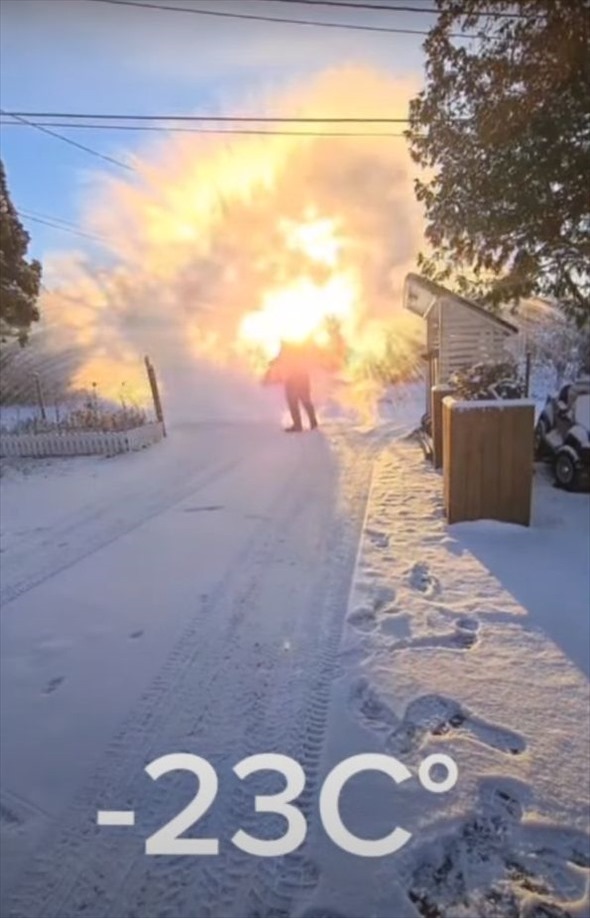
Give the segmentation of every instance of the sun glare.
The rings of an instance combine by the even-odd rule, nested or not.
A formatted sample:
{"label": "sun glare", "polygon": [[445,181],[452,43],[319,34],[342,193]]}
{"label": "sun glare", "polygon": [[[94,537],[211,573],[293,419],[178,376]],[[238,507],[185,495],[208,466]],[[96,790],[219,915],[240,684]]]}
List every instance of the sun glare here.
{"label": "sun glare", "polygon": [[248,345],[258,347],[269,357],[276,355],[282,341],[295,342],[312,341],[322,345],[326,339],[326,324],[328,320],[336,320],[348,326],[353,320],[358,301],[358,285],[352,272],[339,265],[343,244],[337,234],[336,221],[326,218],[316,218],[297,225],[284,219],[279,225],[284,235],[286,248],[299,252],[309,260],[311,267],[321,264],[329,273],[325,280],[319,281],[304,273],[278,289],[270,290],[265,294],[260,308],[247,314],[240,323],[239,338]]}

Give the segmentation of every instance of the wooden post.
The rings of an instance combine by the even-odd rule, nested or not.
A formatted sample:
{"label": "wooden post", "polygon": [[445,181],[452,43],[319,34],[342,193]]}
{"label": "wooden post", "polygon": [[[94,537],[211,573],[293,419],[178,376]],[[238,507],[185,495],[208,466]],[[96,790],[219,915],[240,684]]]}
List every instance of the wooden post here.
{"label": "wooden post", "polygon": [[157,380],[155,370],[148,356],[145,356],[145,364],[149,381],[157,420],[161,423],[162,427],[163,436],[166,437],[166,431],[162,406]]}
{"label": "wooden post", "polygon": [[40,377],[38,373],[34,373],[35,385],[38,405],[41,413],[41,417],[43,421],[46,421],[46,411]]}
{"label": "wooden post", "polygon": [[526,354],[525,373],[525,397],[528,398],[530,393],[530,386],[531,364],[531,352],[527,350]]}
{"label": "wooden post", "polygon": [[529,525],[532,500],[534,403],[526,400],[460,401],[448,396],[443,402],[444,502],[448,523],[470,520],[486,519]]}
{"label": "wooden post", "polygon": [[439,469],[443,467],[443,429],[442,406],[443,399],[452,393],[452,387],[447,385],[434,385],[431,390],[430,412],[432,433],[432,456],[434,468]]}

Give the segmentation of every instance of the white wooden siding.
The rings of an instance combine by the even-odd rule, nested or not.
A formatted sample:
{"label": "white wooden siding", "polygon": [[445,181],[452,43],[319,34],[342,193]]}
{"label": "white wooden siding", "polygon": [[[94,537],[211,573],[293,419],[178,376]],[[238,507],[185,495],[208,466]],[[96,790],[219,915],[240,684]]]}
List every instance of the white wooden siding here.
{"label": "white wooden siding", "polygon": [[496,323],[493,318],[477,312],[452,299],[441,302],[441,319],[439,376],[438,383],[444,383],[454,371],[464,366],[479,362],[498,361],[506,358],[506,342],[511,333]]}

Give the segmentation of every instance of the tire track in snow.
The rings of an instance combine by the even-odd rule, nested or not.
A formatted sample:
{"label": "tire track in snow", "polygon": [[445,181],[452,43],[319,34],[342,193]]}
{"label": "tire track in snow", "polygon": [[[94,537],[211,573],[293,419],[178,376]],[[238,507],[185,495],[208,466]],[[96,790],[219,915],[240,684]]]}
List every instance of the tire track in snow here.
{"label": "tire track in snow", "polygon": [[[187,913],[198,907],[200,917],[228,914],[234,890],[243,876],[251,871],[252,857],[228,845],[229,837],[239,826],[256,832],[252,792],[232,778],[232,766],[246,756],[269,750],[269,736],[272,737],[272,750],[282,751],[277,719],[269,708],[272,701],[281,697],[272,679],[280,663],[279,658],[269,659],[269,648],[253,645],[251,666],[244,667],[243,633],[239,630],[245,619],[264,599],[265,571],[273,569],[280,557],[279,534],[286,523],[283,516],[275,520],[244,586],[234,597],[235,610],[227,630],[228,647],[218,672],[232,674],[232,678],[222,678],[209,685],[207,697],[199,702],[203,714],[195,726],[190,701],[182,705],[182,720],[175,724],[174,733],[178,734],[191,725],[195,740],[202,736],[202,744],[194,750],[204,754],[216,733],[221,743],[229,728],[232,733],[231,755],[227,750],[217,768],[221,788],[220,795],[209,814],[199,823],[198,835],[220,838],[220,854],[214,858],[167,859],[165,864],[146,864],[145,857],[135,857],[125,878],[122,897],[116,897],[107,914],[116,918],[137,915],[174,915]],[[283,511],[293,527],[297,522],[297,516],[305,514],[307,502],[301,503],[301,486],[308,482],[309,473],[300,461],[296,475],[283,484],[292,494]],[[179,793],[178,804],[172,808],[176,813],[187,802],[187,795]],[[177,746],[177,739],[162,742],[164,753]],[[169,802],[173,791],[169,782],[166,792]],[[190,696],[195,695],[192,681],[187,687]],[[251,671],[258,672],[257,682],[253,685]],[[241,723],[241,732],[236,736],[236,723]]]}
{"label": "tire track in snow", "polygon": [[[351,489],[347,513],[339,518],[330,536],[326,555],[334,561],[320,585],[314,602],[315,608],[325,610],[324,638],[317,647],[308,670],[306,692],[291,721],[292,727],[281,748],[300,762],[306,775],[306,785],[297,802],[307,821],[309,838],[319,828],[316,807],[322,776],[319,771],[328,717],[332,682],[336,673],[340,640],[359,554],[360,535],[366,515],[370,490],[371,458],[368,453],[361,458],[357,450],[350,460],[353,467],[346,470]],[[288,916],[299,899],[315,886],[319,878],[319,868],[305,854],[306,843],[302,849],[280,858],[261,860],[253,877],[241,887],[241,900],[247,911],[227,912],[238,918],[245,914],[250,918],[274,918],[279,915]],[[229,909],[236,902],[227,897],[221,904]],[[280,834],[281,825],[279,821],[277,828]],[[211,918],[221,912],[212,912]]]}
{"label": "tire track in snow", "polygon": [[[212,681],[208,669],[202,682],[190,666],[214,656],[216,643],[226,640],[232,643],[237,620],[235,612],[226,628],[219,632],[210,628],[215,609],[231,603],[234,595],[239,606],[240,576],[244,571],[259,570],[254,560],[263,561],[277,541],[275,532],[265,532],[265,520],[260,520],[251,539],[237,556],[233,572],[220,580],[188,625],[160,671],[117,731],[94,775],[77,796],[60,824],[49,831],[44,845],[45,849],[32,869],[25,872],[13,897],[8,914],[50,916],[85,914],[99,915],[108,914],[111,898],[118,888],[141,846],[136,831],[117,838],[115,850],[104,831],[96,826],[96,809],[121,808],[140,808],[134,799],[138,783],[145,781],[144,768],[149,761],[172,748],[158,748],[167,724],[178,723],[180,713],[193,712],[195,700],[206,717],[207,701],[226,671],[220,666]],[[278,500],[286,484],[283,478]],[[91,913],[87,910],[92,899],[94,903]]]}
{"label": "tire track in snow", "polygon": [[[164,495],[157,494],[148,500],[148,508],[125,523],[114,521],[84,544],[74,548],[70,554],[57,563],[53,562],[46,566],[42,566],[33,576],[27,576],[0,590],[0,609],[4,607],[17,598],[104,548],[148,522],[181,501],[234,470],[243,460],[235,459],[213,467],[210,472],[170,490]],[[98,516],[94,513],[83,520],[77,520],[58,533],[60,540],[75,535],[86,522],[95,522]]]}
{"label": "tire track in snow", "polygon": [[[218,586],[195,617],[161,671],[112,742],[96,775],[78,796],[64,824],[52,832],[37,863],[22,880],[10,903],[10,915],[77,916],[176,915],[193,910],[199,897],[199,915],[215,915],[246,901],[262,915],[277,898],[287,903],[313,880],[314,868],[297,853],[267,870],[268,861],[252,875],[252,858],[232,847],[225,863],[196,858],[145,859],[141,839],[165,822],[156,804],[155,788],[143,774],[144,765],[159,754],[183,749],[204,752],[197,739],[208,736],[206,748],[222,741],[228,727],[241,726],[241,735],[215,759],[221,783],[241,757],[269,748],[292,754],[301,762],[309,779],[302,805],[307,814],[311,807],[329,700],[329,690],[346,606],[339,603],[348,594],[358,520],[369,462],[352,464],[354,518],[332,529],[324,547],[325,558],[337,553],[326,580],[308,594],[307,615],[296,632],[302,641],[304,662],[310,652],[312,665],[306,665],[307,694],[303,705],[297,659],[287,668],[283,651],[269,659],[266,648],[250,649],[250,661],[259,671],[256,681],[243,666],[244,619],[265,591],[265,573],[281,561],[279,533],[301,510],[300,501],[310,477],[301,445],[296,473],[282,480],[274,504],[285,498],[282,510],[270,525],[262,519],[229,576]],[[226,838],[228,826],[260,827],[259,817],[253,814],[253,797],[241,785],[230,795],[226,795],[200,824],[198,833]],[[96,827],[96,809],[133,807],[152,823],[149,830],[113,837]],[[180,781],[166,784],[166,797],[175,814],[189,799]],[[226,649],[213,675],[206,665],[201,672],[197,664],[215,658],[215,649],[222,644]],[[232,614],[212,630],[210,621],[230,603]],[[202,634],[203,617],[209,616],[208,628]],[[282,684],[273,680],[287,671]]]}
{"label": "tire track in snow", "polygon": [[[245,727],[242,743],[237,742],[226,772],[242,757],[264,751],[279,751],[293,756],[304,768],[308,784],[297,803],[308,819],[314,794],[314,783],[322,745],[334,658],[349,590],[351,571],[358,538],[358,511],[344,524],[348,534],[339,564],[330,568],[328,577],[322,579],[300,604],[308,614],[301,618],[297,634],[307,642],[300,652],[305,660],[305,678],[309,687],[305,697],[301,699],[301,675],[289,670],[282,651],[272,661],[265,657],[263,683],[255,693],[246,679],[245,691],[250,694],[250,704],[244,711]],[[188,914],[198,907],[199,918],[215,918],[220,915],[256,916],[286,914],[292,901],[317,881],[317,870],[301,850],[286,857],[258,861],[236,848],[228,846],[216,859],[195,859],[198,863],[180,863],[152,871],[143,899],[137,896],[138,885],[146,869],[142,860],[135,861],[134,870],[138,876],[125,878],[127,909],[122,909],[118,900],[109,914],[113,916]],[[203,821],[199,834],[225,838],[239,826],[257,836],[272,831],[279,837],[284,831],[283,820],[261,822],[253,807],[254,791],[239,783],[227,804],[227,812],[213,812],[211,819]],[[322,557],[333,558],[335,550],[342,547],[343,530],[330,527]],[[362,478],[367,478],[366,467],[356,475],[352,489],[358,507],[364,503]],[[256,781],[256,793],[276,793],[277,780],[267,777]],[[318,651],[314,626],[320,623],[329,636],[331,643],[321,642]],[[243,691],[231,682],[228,693],[230,702]],[[217,702],[208,721],[214,720],[220,706]],[[259,580],[255,594],[260,600],[260,588],[264,584]],[[322,614],[327,600],[330,616]],[[173,871],[175,879],[172,889],[170,879]],[[159,893],[153,886],[159,878]],[[301,469],[304,480],[309,474]],[[292,524],[297,523],[288,512]]]}

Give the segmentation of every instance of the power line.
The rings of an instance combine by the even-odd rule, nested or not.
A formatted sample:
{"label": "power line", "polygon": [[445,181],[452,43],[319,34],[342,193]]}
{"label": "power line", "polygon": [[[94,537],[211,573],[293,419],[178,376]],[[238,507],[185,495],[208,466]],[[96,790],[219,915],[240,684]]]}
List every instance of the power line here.
{"label": "power line", "polygon": [[63,224],[70,228],[80,232],[86,232],[81,226],[67,219],[52,215],[50,215],[28,208],[19,208],[20,213],[28,217],[42,219]]}
{"label": "power line", "polygon": [[351,116],[346,117],[316,116],[307,117],[301,116],[264,116],[202,115],[148,115],[88,113],[38,112],[16,112],[0,110],[0,114],[20,120],[44,118],[49,119],[87,120],[108,121],[140,121],[183,122],[264,123],[285,123],[308,124],[312,123],[329,124],[404,124],[409,123],[410,119],[406,117],[373,117]]}
{"label": "power line", "polygon": [[[409,34],[425,36],[429,35],[429,31],[393,27],[330,22],[318,20],[284,18],[260,14],[243,13],[215,10],[189,8],[145,2],[138,0],[85,0],[85,2],[101,3],[121,7],[131,7],[197,15],[230,19],[247,20],[329,28],[380,33],[401,34]],[[472,35],[455,34],[451,37],[460,38],[477,37]]]}
{"label": "power line", "polygon": [[[431,16],[439,16],[442,11],[435,7],[413,6],[397,6],[381,5],[374,3],[354,3],[343,0],[266,0],[267,3],[287,3],[293,6],[330,6],[340,9],[363,10],[371,10],[382,13],[425,13]],[[483,16],[491,16],[496,19],[529,19],[534,17],[534,12],[528,16],[524,13],[505,13],[500,10],[479,10],[478,15]],[[467,10],[457,10],[457,16],[467,16]]]}
{"label": "power line", "polygon": [[61,225],[52,219],[45,219],[37,217],[23,210],[16,211],[20,217],[26,220],[28,220],[56,229],[97,242],[107,245],[106,241],[97,236],[85,232],[81,230],[71,228],[67,226]]}
{"label": "power line", "polygon": [[67,144],[99,158],[110,163],[131,171],[133,171],[132,167],[125,163],[77,142],[40,124],[29,120],[25,114],[7,112],[0,108],[0,115],[9,115],[24,124],[40,131],[62,141]]}
{"label": "power line", "polygon": [[435,8],[416,7],[400,5],[381,5],[362,2],[344,2],[344,0],[265,0],[265,2],[278,3],[284,3],[292,6],[302,5],[326,7],[347,8],[355,10],[364,9],[382,12],[414,12],[425,13],[433,15],[438,15],[441,11]]}
{"label": "power line", "polygon": [[[357,131],[353,132],[292,131],[287,131],[267,129],[211,128],[170,127],[154,125],[99,124],[56,122],[45,122],[53,126],[77,129],[112,130],[146,132],[185,133],[211,135],[287,136],[294,137],[339,138],[403,138],[407,135],[402,132],[367,132]],[[21,125],[17,122],[0,121],[0,127],[12,126],[17,127]]]}
{"label": "power line", "polygon": [[[382,12],[404,12],[435,15],[440,15],[442,9],[396,5],[382,5],[363,2],[353,2],[342,0],[265,0],[265,2],[326,7],[358,9]],[[476,11],[479,16],[489,16],[494,18],[525,19],[534,18],[534,13],[528,15],[524,13],[510,12],[489,9]],[[456,10],[457,15],[467,15],[467,10]]]}
{"label": "power line", "polygon": [[21,218],[28,220],[56,229],[103,244],[108,245],[107,241],[98,236],[95,236],[78,229],[74,229],[67,226],[60,225],[54,220],[59,220],[60,218],[43,219],[32,215],[23,210],[18,210],[17,213]]}

